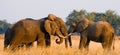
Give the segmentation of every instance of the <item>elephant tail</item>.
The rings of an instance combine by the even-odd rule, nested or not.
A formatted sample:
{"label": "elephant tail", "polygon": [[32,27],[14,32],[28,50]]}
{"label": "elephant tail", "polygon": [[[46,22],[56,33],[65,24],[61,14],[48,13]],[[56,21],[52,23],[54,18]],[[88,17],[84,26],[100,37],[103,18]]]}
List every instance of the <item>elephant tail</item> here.
{"label": "elephant tail", "polygon": [[113,39],[113,51],[115,49],[114,44],[115,46],[115,37],[114,33],[112,33]]}

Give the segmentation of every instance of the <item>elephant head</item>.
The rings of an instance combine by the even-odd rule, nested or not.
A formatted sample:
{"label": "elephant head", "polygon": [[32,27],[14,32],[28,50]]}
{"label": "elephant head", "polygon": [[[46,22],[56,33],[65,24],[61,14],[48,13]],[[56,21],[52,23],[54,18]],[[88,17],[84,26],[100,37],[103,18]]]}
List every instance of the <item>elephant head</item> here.
{"label": "elephant head", "polygon": [[[81,18],[83,19],[79,19],[75,20],[72,22],[68,31],[68,34],[74,33],[75,32],[80,33],[85,30],[88,26],[90,22],[87,18]],[[71,35],[68,35],[68,39],[71,47],[72,47],[72,44]]]}
{"label": "elephant head", "polygon": [[62,43],[64,38],[66,38],[66,37],[68,33],[67,34],[67,29],[65,24],[63,20],[61,18],[54,16],[56,15],[50,14],[49,13],[48,18],[45,22],[45,25],[44,26],[46,31],[51,35],[57,35],[60,39],[60,40],[59,42],[57,38],[56,41],[57,42],[55,43],[60,44]]}
{"label": "elephant head", "polygon": [[86,18],[81,18],[83,19],[73,21],[73,22],[70,26],[69,31],[68,29],[68,33],[76,32],[79,33],[85,30],[88,26],[90,21]]}
{"label": "elephant head", "polygon": [[[55,21],[58,26],[58,28],[63,36],[64,36],[65,40],[65,45],[67,49],[68,45],[68,43],[67,45],[68,39],[68,35],[67,28],[65,23],[61,18],[57,17],[55,20]],[[63,39],[62,37],[61,39]]]}
{"label": "elephant head", "polygon": [[48,19],[52,21],[56,19],[57,17],[53,14],[49,14],[48,17]]}
{"label": "elephant head", "polygon": [[52,14],[50,14],[49,13],[48,18],[45,22],[45,26],[44,24],[45,29],[50,35],[54,35],[56,30],[58,29],[58,28],[55,22],[54,23],[54,19],[56,19],[56,16]]}

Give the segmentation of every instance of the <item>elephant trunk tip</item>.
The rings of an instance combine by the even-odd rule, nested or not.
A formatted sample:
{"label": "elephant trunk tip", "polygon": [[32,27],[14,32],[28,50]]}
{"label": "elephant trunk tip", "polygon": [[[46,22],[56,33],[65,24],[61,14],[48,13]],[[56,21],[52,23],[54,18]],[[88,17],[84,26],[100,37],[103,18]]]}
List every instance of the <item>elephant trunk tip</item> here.
{"label": "elephant trunk tip", "polygon": [[60,39],[56,39],[56,43],[59,44],[63,43],[63,39],[58,40]]}

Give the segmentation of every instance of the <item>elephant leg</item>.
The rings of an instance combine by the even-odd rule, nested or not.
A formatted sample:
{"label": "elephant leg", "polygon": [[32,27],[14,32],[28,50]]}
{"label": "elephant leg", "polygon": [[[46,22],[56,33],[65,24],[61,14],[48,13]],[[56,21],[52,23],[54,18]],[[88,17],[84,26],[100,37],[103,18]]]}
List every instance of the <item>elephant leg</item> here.
{"label": "elephant leg", "polygon": [[39,35],[38,34],[37,42],[37,46],[42,47],[46,47],[45,39],[45,35],[43,34]]}
{"label": "elephant leg", "polygon": [[106,51],[107,50],[108,52],[111,48],[113,40],[112,38],[107,38],[109,37],[105,36],[106,38],[103,39],[102,45],[104,50]]}
{"label": "elephant leg", "polygon": [[105,40],[107,41],[102,42],[103,49],[106,51],[109,50],[109,41]]}
{"label": "elephant leg", "polygon": [[9,44],[5,43],[4,46],[4,50],[6,50]]}
{"label": "elephant leg", "polygon": [[108,45],[108,50],[111,50],[113,41],[115,39],[111,38],[110,39]]}
{"label": "elephant leg", "polygon": [[85,46],[87,42],[87,37],[85,36],[81,36],[79,45],[79,49],[83,50],[83,49]]}
{"label": "elephant leg", "polygon": [[68,38],[65,38],[65,45],[67,49],[68,47]]}
{"label": "elephant leg", "polygon": [[72,43],[71,36],[68,36],[69,43],[70,47],[72,47]]}
{"label": "elephant leg", "polygon": [[[23,39],[25,36],[24,32],[20,33],[22,32],[17,32],[17,34],[16,32],[14,36],[13,34],[13,37],[10,43],[10,48],[9,46],[10,50],[14,50],[18,49],[21,47]],[[19,47],[19,48],[18,48],[18,47]]]}
{"label": "elephant leg", "polygon": [[16,41],[14,38],[10,44],[10,48],[9,46],[10,50],[15,50],[19,48],[20,48],[20,47],[22,43],[21,44],[22,39],[17,39]]}
{"label": "elephant leg", "polygon": [[51,36],[48,34],[46,34],[45,37],[46,41],[45,39],[46,45],[46,47],[50,47],[51,43]]}
{"label": "elephant leg", "polygon": [[102,45],[103,48],[105,53],[109,51],[106,50],[108,50],[108,46],[107,42],[103,42]]}
{"label": "elephant leg", "polygon": [[89,50],[89,46],[90,40],[88,39],[86,44],[85,47],[87,51]]}

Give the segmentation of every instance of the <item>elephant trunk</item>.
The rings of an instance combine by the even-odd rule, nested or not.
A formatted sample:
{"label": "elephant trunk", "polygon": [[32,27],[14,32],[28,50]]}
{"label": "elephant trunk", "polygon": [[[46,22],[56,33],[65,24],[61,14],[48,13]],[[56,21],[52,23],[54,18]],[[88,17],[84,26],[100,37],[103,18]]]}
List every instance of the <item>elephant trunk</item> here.
{"label": "elephant trunk", "polygon": [[76,32],[75,31],[75,27],[71,26],[70,27],[68,30],[68,38],[69,46],[72,47],[72,42],[71,37],[72,33]]}
{"label": "elephant trunk", "polygon": [[59,44],[60,44],[64,41],[63,40],[61,37],[60,39],[56,39],[56,43]]}
{"label": "elephant trunk", "polygon": [[[63,41],[63,39],[67,39],[67,36],[63,37],[65,36],[59,35],[58,34],[59,39],[56,39],[56,43],[59,44],[61,44]],[[71,37],[72,33],[70,33],[69,35],[68,33],[68,39],[70,35]]]}
{"label": "elephant trunk", "polygon": [[67,38],[61,35],[58,35],[59,39],[56,39],[56,43],[59,44],[60,44],[64,41],[62,40]]}
{"label": "elephant trunk", "polygon": [[72,42],[71,37],[72,33],[70,33],[69,32],[68,37],[69,46],[72,47]]}

